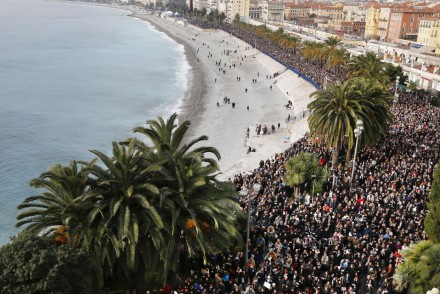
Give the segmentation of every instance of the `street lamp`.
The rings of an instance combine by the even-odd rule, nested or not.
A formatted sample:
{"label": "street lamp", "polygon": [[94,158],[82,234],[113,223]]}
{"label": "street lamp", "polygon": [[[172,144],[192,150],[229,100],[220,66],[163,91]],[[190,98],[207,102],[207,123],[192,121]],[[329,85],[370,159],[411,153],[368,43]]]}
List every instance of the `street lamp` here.
{"label": "street lamp", "polygon": [[248,191],[243,190],[238,193],[243,197],[247,196],[248,198],[247,224],[246,233],[245,257],[245,266],[247,270],[247,268],[249,251],[249,235],[250,231],[251,211],[251,198],[252,200],[251,192],[255,190],[256,194],[257,194],[261,188],[261,184],[255,183],[248,189]]}
{"label": "street lamp", "polygon": [[400,81],[400,77],[398,75],[396,78],[396,84],[394,96],[395,96],[394,103],[397,104],[399,95],[398,95],[397,91],[399,82]]}
{"label": "street lamp", "polygon": [[355,171],[356,165],[356,160],[358,145],[360,135],[361,137],[362,132],[364,129],[362,120],[357,120],[356,124],[357,126],[357,127],[354,131],[354,132],[356,139],[355,149],[353,163],[351,178],[350,185],[351,186],[353,182],[354,178]]}

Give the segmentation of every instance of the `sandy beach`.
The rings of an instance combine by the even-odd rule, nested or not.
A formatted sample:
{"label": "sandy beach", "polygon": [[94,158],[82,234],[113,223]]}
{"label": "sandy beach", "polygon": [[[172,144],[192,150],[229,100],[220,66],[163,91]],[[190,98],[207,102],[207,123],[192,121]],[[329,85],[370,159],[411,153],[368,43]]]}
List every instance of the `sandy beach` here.
{"label": "sandy beach", "polygon": [[[250,171],[257,168],[260,160],[269,158],[275,154],[284,150],[308,131],[307,116],[286,122],[288,115],[294,118],[307,109],[307,105],[310,101],[309,94],[316,90],[313,86],[266,55],[257,51],[247,44],[223,31],[217,30],[202,30],[172,18],[160,18],[149,13],[134,12],[132,16],[148,21],[158,29],[185,47],[185,52],[192,69],[185,101],[179,114],[179,120],[190,120],[192,125],[190,137],[205,135],[210,136],[207,145],[216,147],[222,155],[220,166],[222,173],[218,178],[224,181],[236,174]],[[266,135],[256,133],[256,124],[266,125],[269,130]],[[284,107],[290,99],[293,103],[293,110]],[[256,152],[246,153],[249,146],[255,148]],[[223,103],[224,97],[230,98],[230,104]],[[250,128],[250,135],[247,139],[246,129]],[[275,124],[275,133],[270,129]],[[274,73],[281,73],[275,78]]]}

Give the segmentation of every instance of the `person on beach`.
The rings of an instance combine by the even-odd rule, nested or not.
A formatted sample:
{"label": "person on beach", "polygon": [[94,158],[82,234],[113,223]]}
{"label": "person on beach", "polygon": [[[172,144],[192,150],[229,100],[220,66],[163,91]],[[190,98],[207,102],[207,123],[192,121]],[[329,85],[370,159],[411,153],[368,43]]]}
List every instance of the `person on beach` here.
{"label": "person on beach", "polygon": [[249,111],[249,106],[247,106],[247,111]]}
{"label": "person on beach", "polygon": [[270,90],[272,90],[272,85],[270,85]]}
{"label": "person on beach", "polygon": [[217,103],[217,107],[220,107],[220,105],[218,101]]}
{"label": "person on beach", "polygon": [[250,134],[250,130],[248,126],[246,133],[246,137],[249,138]]}
{"label": "person on beach", "polygon": [[246,89],[245,87],[245,93],[249,92],[248,91],[247,87]]}

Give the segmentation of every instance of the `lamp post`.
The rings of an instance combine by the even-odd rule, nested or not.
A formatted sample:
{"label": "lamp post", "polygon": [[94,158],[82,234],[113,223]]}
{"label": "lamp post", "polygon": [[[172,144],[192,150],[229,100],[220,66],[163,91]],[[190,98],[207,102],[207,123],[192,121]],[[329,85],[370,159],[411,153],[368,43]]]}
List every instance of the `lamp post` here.
{"label": "lamp post", "polygon": [[356,164],[356,160],[358,145],[360,135],[361,137],[362,132],[364,129],[362,120],[357,120],[356,124],[357,126],[357,127],[354,131],[354,132],[356,139],[355,149],[353,163],[352,172],[351,177],[350,186],[351,188],[354,179]]}
{"label": "lamp post", "polygon": [[400,81],[400,77],[398,75],[396,78],[396,84],[394,96],[395,96],[394,103],[395,104],[397,104],[399,95],[398,95],[397,91],[399,82]]}
{"label": "lamp post", "polygon": [[252,200],[251,192],[254,191],[258,193],[261,188],[261,184],[255,183],[253,185],[249,187],[248,191],[241,190],[239,194],[244,197],[245,196],[249,197],[248,198],[247,217],[246,239],[245,248],[245,266],[247,270],[247,268],[249,251],[249,236],[250,232],[251,212],[251,198]]}

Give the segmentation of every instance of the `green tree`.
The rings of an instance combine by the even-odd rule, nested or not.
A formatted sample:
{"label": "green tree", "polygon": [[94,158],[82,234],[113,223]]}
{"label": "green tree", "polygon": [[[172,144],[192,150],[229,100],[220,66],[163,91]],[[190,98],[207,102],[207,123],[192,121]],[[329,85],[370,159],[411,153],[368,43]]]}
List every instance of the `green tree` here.
{"label": "green tree", "polygon": [[297,155],[289,159],[286,164],[286,175],[284,180],[288,186],[294,187],[295,198],[303,191],[311,192],[314,186],[319,186],[324,182],[326,174],[326,170],[321,166],[320,166],[317,158],[315,154],[306,152],[302,152]]}
{"label": "green tree", "polygon": [[327,59],[327,67],[331,69],[336,67],[339,73],[345,66],[348,62],[350,58],[350,56],[347,50],[343,49],[336,49],[331,52],[331,53]]}
{"label": "green tree", "polygon": [[127,146],[120,145],[114,142],[112,158],[97,150],[92,151],[100,160],[103,164],[93,166],[89,171],[93,180],[91,184],[91,189],[100,195],[99,199],[89,213],[87,220],[89,225],[86,234],[88,243],[103,271],[99,274],[103,277],[106,273],[121,278],[125,286],[136,287],[138,273],[145,273],[145,280],[151,280],[153,266],[158,266],[161,250],[166,242],[163,234],[164,224],[162,216],[158,211],[159,201],[159,190],[151,179],[154,172],[161,167],[153,162],[151,154],[144,149],[137,150],[133,141]]}
{"label": "green tree", "polygon": [[351,58],[348,64],[348,77],[361,77],[369,79],[374,79],[380,82],[385,85],[390,85],[390,78],[387,72],[387,66],[377,57],[375,53],[369,52],[367,54],[363,55],[356,56]]}
{"label": "green tree", "polygon": [[411,293],[425,293],[432,288],[440,286],[440,196],[440,166],[434,170],[432,187],[429,196],[429,202],[427,203],[429,210],[428,214],[425,219],[425,230],[430,239],[429,241],[422,241],[411,246],[410,248],[403,252],[404,262],[397,267],[394,279],[400,291],[408,290]]}
{"label": "green tree", "polygon": [[236,221],[242,214],[241,210],[233,197],[233,190],[227,184],[218,182],[214,179],[218,172],[218,161],[220,155],[214,147],[194,147],[198,143],[208,140],[206,136],[198,137],[184,144],[184,137],[190,125],[188,120],[177,126],[176,121],[177,115],[173,114],[166,122],[161,118],[148,121],[148,126],[135,128],[135,132],[143,133],[153,144],[152,148],[162,166],[155,178],[156,183],[161,187],[160,199],[161,213],[165,219],[166,229],[168,233],[167,244],[163,249],[164,255],[164,280],[170,270],[176,270],[178,265],[177,261],[183,245],[189,257],[201,255],[205,261],[207,253],[216,253],[227,249],[235,243],[240,241],[241,234]]}
{"label": "green tree", "polygon": [[350,79],[343,83],[339,82],[334,85],[328,85],[327,89],[314,92],[310,95],[316,98],[313,102],[309,103],[308,107],[312,112],[308,120],[312,135],[323,139],[329,148],[333,148],[332,166],[336,168],[340,148],[345,144],[348,146],[348,152],[351,152],[355,141],[354,130],[356,127],[356,121],[360,119],[364,122],[364,131],[361,138],[361,142],[372,144],[376,142],[380,137],[382,133],[386,131],[388,123],[392,119],[389,108],[392,103],[392,98],[383,86],[378,81],[362,79]]}
{"label": "green tree", "polygon": [[429,196],[429,202],[427,203],[429,210],[429,212],[425,219],[425,230],[431,240],[435,243],[440,243],[440,169],[438,166],[434,172],[432,187]]}
{"label": "green tree", "polygon": [[432,106],[436,107],[440,107],[440,91],[436,91],[432,97],[431,96],[430,102]]}
{"label": "green tree", "polygon": [[440,244],[429,241],[422,241],[412,245],[408,249],[403,251],[402,254],[404,258],[404,262],[399,265],[394,276],[394,280],[397,286],[397,291],[408,291],[408,293],[423,294],[434,287],[438,287],[440,284]]}
{"label": "green tree", "polygon": [[88,212],[88,201],[97,195],[94,192],[88,189],[89,180],[88,175],[88,169],[94,165],[94,161],[89,163],[73,161],[68,166],[56,165],[46,172],[41,174],[39,178],[33,179],[30,183],[31,187],[45,190],[41,194],[27,198],[17,208],[21,210],[17,217],[18,222],[15,226],[19,227],[27,225],[26,231],[36,234],[50,234],[59,226],[64,226],[68,228],[69,232],[69,236],[81,236],[85,225],[84,221]]}
{"label": "green tree", "polygon": [[395,84],[397,77],[399,77],[399,84],[403,85],[406,81],[408,78],[404,73],[402,67],[400,66],[394,66],[394,65],[390,63],[386,63],[384,64],[385,68],[384,70],[389,79],[390,82]]}
{"label": "green tree", "polygon": [[19,237],[13,238],[11,242],[0,248],[0,285],[1,293],[7,294],[24,293],[64,293],[68,294],[85,293],[98,293],[99,291],[96,286],[93,264],[91,259],[85,250],[78,248],[74,249],[66,245],[59,245],[50,237],[43,237],[33,236],[23,232]]}
{"label": "green tree", "polygon": [[302,55],[306,58],[314,62],[317,61],[321,62],[320,63],[321,68],[323,64],[323,60],[326,58],[325,44],[323,43],[311,41],[305,41],[303,44]]}

